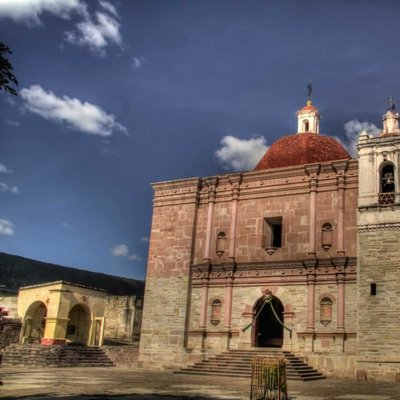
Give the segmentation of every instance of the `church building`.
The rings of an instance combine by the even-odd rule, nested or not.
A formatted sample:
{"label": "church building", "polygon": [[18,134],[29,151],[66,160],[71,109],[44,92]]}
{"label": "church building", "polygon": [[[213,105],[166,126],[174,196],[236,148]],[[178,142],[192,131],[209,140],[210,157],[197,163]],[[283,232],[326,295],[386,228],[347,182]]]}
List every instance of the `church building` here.
{"label": "church building", "polygon": [[320,134],[320,113],[309,98],[306,105],[297,112],[298,127],[296,134],[282,137],[272,144],[253,171],[154,183],[154,201],[139,357],[141,365],[178,368],[231,349],[280,348],[306,358],[309,364],[328,375],[358,379],[400,380],[400,200],[399,183],[400,143],[399,115],[392,106],[383,117],[383,131],[376,137],[361,132],[358,144],[358,158],[354,159],[334,138]]}

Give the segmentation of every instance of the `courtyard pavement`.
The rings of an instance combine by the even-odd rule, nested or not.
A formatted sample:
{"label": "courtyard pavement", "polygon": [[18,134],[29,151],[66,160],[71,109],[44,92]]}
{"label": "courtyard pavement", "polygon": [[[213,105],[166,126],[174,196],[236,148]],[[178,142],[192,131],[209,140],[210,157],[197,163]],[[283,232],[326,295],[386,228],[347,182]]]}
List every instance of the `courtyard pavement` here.
{"label": "courtyard pavement", "polygon": [[[139,400],[245,400],[249,400],[249,379],[237,378],[227,378],[203,376],[180,375],[164,371],[149,371],[137,369],[109,368],[0,368],[0,376],[4,384],[0,388],[0,398],[5,399],[37,400],[42,399],[90,400],[94,399]],[[288,381],[289,400],[400,400],[400,383],[390,383],[356,382],[352,380],[325,379],[317,381],[305,382]]]}

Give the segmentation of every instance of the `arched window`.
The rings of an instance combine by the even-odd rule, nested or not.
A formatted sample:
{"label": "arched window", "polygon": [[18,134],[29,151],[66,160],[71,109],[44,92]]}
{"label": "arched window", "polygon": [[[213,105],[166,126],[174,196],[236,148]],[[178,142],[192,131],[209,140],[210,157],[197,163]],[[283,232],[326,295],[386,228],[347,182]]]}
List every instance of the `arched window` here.
{"label": "arched window", "polygon": [[332,300],[328,297],[323,297],[320,302],[320,322],[325,326],[327,326],[331,321],[332,323]]}
{"label": "arched window", "polygon": [[224,254],[225,250],[226,235],[224,232],[220,232],[217,236],[216,253],[218,257],[220,257]]}
{"label": "arched window", "polygon": [[380,168],[380,178],[379,205],[387,205],[394,204],[395,194],[394,166],[391,162],[387,162],[382,164]]}
{"label": "arched window", "polygon": [[217,325],[220,323],[221,319],[221,312],[222,304],[221,300],[217,299],[216,299],[212,301],[211,306],[211,321],[210,319],[211,324],[216,325]]}
{"label": "arched window", "polygon": [[332,225],[329,223],[324,223],[322,227],[322,241],[321,245],[324,250],[327,251],[329,250],[332,245]]}
{"label": "arched window", "polygon": [[304,132],[309,132],[309,122],[310,121],[306,120],[304,122]]}

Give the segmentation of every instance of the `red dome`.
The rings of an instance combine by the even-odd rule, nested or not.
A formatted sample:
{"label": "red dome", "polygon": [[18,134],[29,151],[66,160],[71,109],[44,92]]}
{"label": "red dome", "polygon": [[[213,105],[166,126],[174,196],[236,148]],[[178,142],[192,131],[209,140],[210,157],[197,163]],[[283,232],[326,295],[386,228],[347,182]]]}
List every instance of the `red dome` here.
{"label": "red dome", "polygon": [[350,159],[351,157],[341,144],[331,137],[313,133],[307,132],[282,137],[271,145],[263,157],[256,166],[255,170],[284,167],[298,165],[329,161],[346,159]]}

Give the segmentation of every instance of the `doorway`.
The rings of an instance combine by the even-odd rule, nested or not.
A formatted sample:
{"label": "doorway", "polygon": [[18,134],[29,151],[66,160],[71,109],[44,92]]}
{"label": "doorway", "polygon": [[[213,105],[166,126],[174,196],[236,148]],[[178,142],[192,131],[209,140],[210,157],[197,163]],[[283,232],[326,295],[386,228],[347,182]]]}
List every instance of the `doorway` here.
{"label": "doorway", "polygon": [[90,314],[82,305],[78,304],[71,308],[68,317],[69,319],[67,327],[66,339],[72,344],[77,345],[89,345],[89,336],[91,324],[91,318]]}
{"label": "doorway", "polygon": [[258,315],[255,322],[253,330],[253,346],[258,347],[282,347],[283,343],[283,327],[276,318],[271,307],[271,304],[281,322],[284,323],[284,308],[282,302],[277,297],[273,296],[270,304],[265,304],[264,297],[260,298],[255,304],[253,310],[254,315]]}

